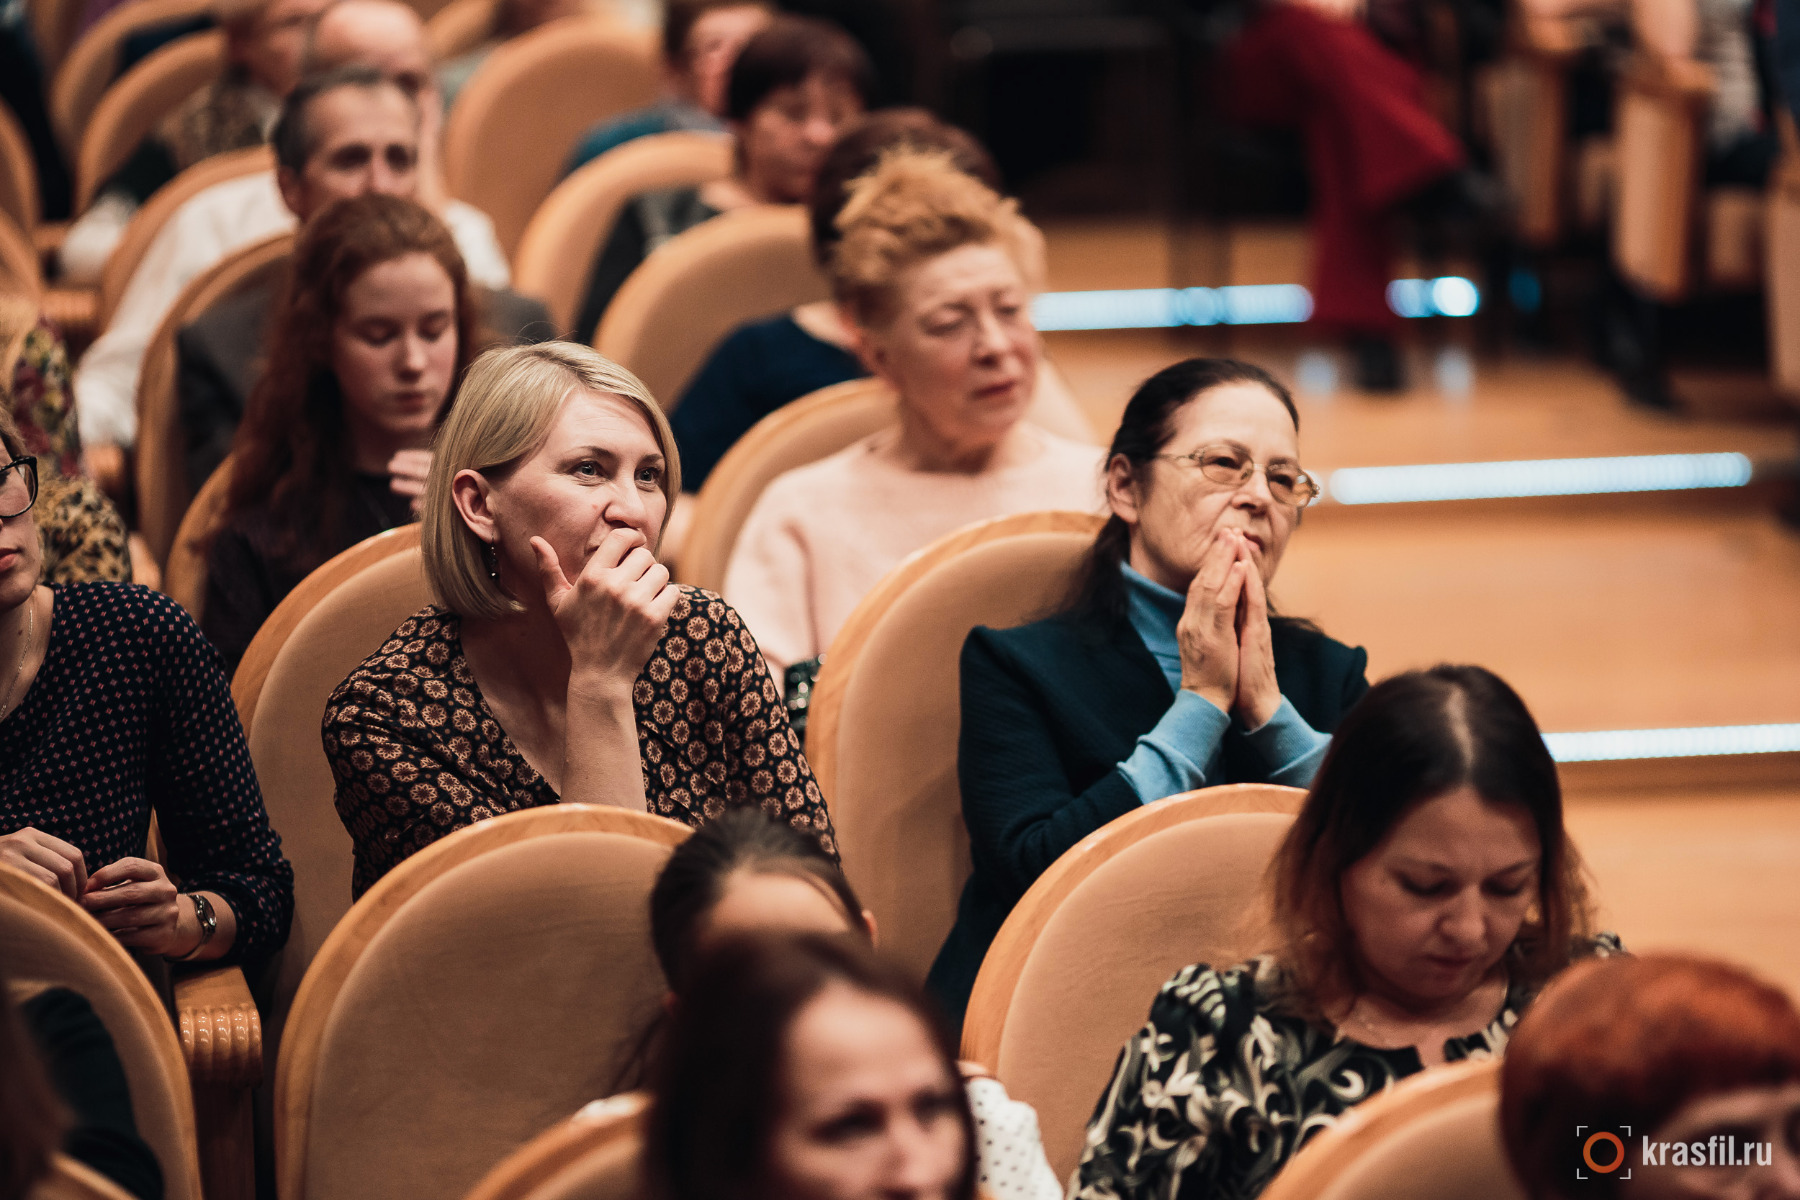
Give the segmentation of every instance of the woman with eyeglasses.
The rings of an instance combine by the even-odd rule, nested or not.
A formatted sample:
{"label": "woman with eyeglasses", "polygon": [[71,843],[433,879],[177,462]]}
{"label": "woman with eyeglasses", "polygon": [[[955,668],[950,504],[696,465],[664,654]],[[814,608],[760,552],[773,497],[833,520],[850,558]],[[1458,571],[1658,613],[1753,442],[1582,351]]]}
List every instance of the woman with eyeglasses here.
{"label": "woman with eyeglasses", "polygon": [[1298,413],[1287,390],[1263,369],[1234,360],[1197,358],[1171,365],[1144,382],[1129,401],[1107,456],[1105,489],[1110,510],[1063,612],[1014,629],[975,628],[961,659],[961,733],[958,771],[973,863],[952,931],[932,968],[930,986],[959,1021],[985,953],[1014,904],[1049,865],[1088,834],[1140,805],[1200,787],[1246,781],[1308,786],[1339,720],[1367,689],[1365,651],[1337,643],[1307,622],[1273,616],[1267,592],[1302,512],[1319,491],[1299,465]]}
{"label": "woman with eyeglasses", "polygon": [[[128,948],[178,961],[264,959],[286,941],[292,908],[293,874],[270,825],[220,659],[190,616],[171,599],[141,586],[108,582],[46,586],[41,583],[42,553],[32,512],[37,490],[35,459],[25,455],[10,414],[0,412],[0,696],[0,861],[78,902]],[[145,858],[152,813],[167,849],[167,864]]]}

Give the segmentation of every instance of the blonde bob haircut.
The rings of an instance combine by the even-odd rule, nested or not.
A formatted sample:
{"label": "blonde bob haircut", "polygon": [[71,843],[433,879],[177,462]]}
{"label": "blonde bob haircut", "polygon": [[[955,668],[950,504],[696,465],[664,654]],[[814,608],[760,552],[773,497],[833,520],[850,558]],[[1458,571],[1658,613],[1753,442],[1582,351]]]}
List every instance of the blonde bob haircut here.
{"label": "blonde bob haircut", "polygon": [[1013,259],[1031,292],[1041,288],[1045,264],[1045,241],[1040,231],[1019,213],[1018,205],[957,167],[949,151],[901,145],[882,155],[874,167],[847,185],[848,199],[834,222],[841,236],[827,263],[835,298],[860,325],[879,325],[892,318],[897,277],[908,268],[967,245],[997,245]]}
{"label": "blonde bob haircut", "polygon": [[495,618],[524,610],[488,572],[487,547],[462,520],[452,497],[452,481],[462,470],[474,470],[497,480],[543,443],[567,398],[579,389],[619,396],[639,408],[656,439],[666,463],[661,489],[667,501],[663,529],[680,490],[680,470],[675,441],[665,415],[638,377],[586,346],[564,341],[491,349],[475,360],[466,374],[455,403],[436,436],[425,496],[421,537],[422,560],[429,584],[439,602],[464,618]]}

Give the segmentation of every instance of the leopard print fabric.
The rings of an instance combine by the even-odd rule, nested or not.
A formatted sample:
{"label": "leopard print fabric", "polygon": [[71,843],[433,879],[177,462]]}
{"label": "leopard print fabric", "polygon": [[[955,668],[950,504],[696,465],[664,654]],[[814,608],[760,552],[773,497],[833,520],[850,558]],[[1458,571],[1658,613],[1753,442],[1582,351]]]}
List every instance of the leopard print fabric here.
{"label": "leopard print fabric", "polygon": [[[321,736],[336,781],[336,808],[354,842],[353,894],[359,896],[396,864],[452,831],[500,814],[558,802],[558,795],[517,750],[486,704],[461,647],[459,617],[436,605],[413,615],[332,693],[325,711]],[[753,806],[817,838],[835,860],[837,851],[829,814],[756,642],[733,609],[713,593],[684,586],[665,633],[635,684],[633,696],[648,811],[694,826],[734,808]]]}
{"label": "leopard print fabric", "polygon": [[44,476],[33,511],[43,552],[42,581],[49,584],[72,584],[98,582],[131,582],[132,571],[125,525],[118,513],[94,481],[83,478]]}

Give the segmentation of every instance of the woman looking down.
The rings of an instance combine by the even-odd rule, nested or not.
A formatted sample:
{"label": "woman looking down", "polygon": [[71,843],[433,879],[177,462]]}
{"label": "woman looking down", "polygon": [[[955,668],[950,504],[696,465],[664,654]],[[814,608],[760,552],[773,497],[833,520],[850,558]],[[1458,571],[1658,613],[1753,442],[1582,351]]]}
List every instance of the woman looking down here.
{"label": "woman looking down", "polygon": [[1429,1065],[1502,1054],[1516,1020],[1547,981],[1577,957],[1618,951],[1612,935],[1590,936],[1580,860],[1565,831],[1557,769],[1524,702],[1502,681],[1482,668],[1445,666],[1392,678],[1376,686],[1343,721],[1311,792],[1274,858],[1271,875],[1276,952],[1228,968],[1196,963],[1177,972],[1155,997],[1146,1026],[1124,1048],[1090,1123],[1070,1198],[1084,1200],[1188,1196],[1251,1200],[1307,1141],[1354,1106]]}

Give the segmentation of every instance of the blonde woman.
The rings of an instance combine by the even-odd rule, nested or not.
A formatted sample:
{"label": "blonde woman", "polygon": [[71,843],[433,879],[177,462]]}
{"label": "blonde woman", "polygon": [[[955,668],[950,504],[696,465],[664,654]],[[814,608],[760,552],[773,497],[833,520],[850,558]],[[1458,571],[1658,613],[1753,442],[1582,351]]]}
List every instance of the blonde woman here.
{"label": "blonde woman", "polygon": [[1030,320],[1029,301],[1042,269],[1042,238],[1009,201],[957,168],[945,152],[904,149],[889,154],[857,182],[836,222],[842,236],[828,263],[834,293],[863,363],[898,394],[900,421],[825,459],[787,473],[770,484],[747,519],[727,574],[725,594],[743,615],[772,663],[801,679],[866,592],[903,558],[947,533],[981,519],[1045,509],[1099,510],[1100,448],[1058,437],[1025,421],[1040,369],[1040,338]]}
{"label": "blonde woman", "polygon": [[695,825],[730,808],[756,806],[811,835],[836,856],[829,816],[754,640],[733,608],[706,592],[674,585],[655,553],[681,480],[673,438],[656,403],[637,378],[584,346],[550,343],[491,351],[475,361],[438,436],[425,493],[422,536],[424,568],[438,602],[413,615],[332,694],[322,734],[337,783],[336,805],[355,845],[354,894],[359,895],[397,863],[446,834],[494,815],[568,800],[645,810]]}

